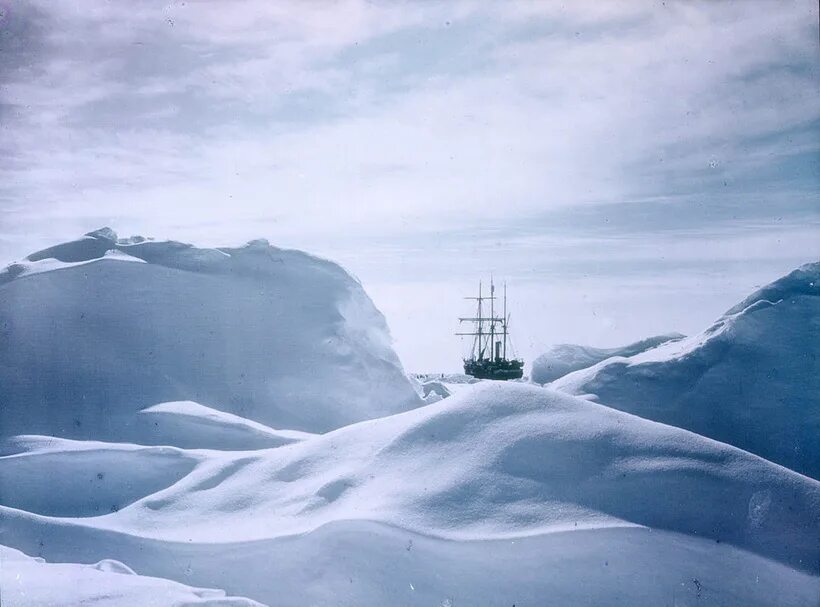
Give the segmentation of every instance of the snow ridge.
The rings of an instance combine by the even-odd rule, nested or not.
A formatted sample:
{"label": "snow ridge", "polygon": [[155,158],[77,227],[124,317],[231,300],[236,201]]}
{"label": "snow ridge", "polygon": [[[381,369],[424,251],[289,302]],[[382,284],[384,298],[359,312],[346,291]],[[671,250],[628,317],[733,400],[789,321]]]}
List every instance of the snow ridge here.
{"label": "snow ridge", "polygon": [[597,348],[572,344],[561,344],[555,345],[539,356],[532,362],[531,381],[538,384],[546,384],[575,371],[587,368],[603,360],[614,357],[629,357],[657,347],[665,343],[675,342],[685,338],[681,333],[670,333],[644,339],[626,346],[611,348]]}
{"label": "snow ridge", "polygon": [[144,435],[145,425],[137,421],[140,411],[160,403],[187,400],[268,426],[310,432],[324,432],[360,420],[405,410],[421,405],[392,348],[386,322],[357,281],[336,264],[300,252],[275,248],[260,240],[238,248],[203,249],[172,241],[161,242],[138,238],[120,240],[108,229],[30,255],[26,261],[8,267],[0,279],[0,378],[5,402],[0,412],[0,434],[40,434],[156,444],[161,438]]}
{"label": "snow ridge", "polygon": [[[0,548],[3,604],[50,607],[65,604],[245,607],[256,605],[479,605],[542,604],[546,596],[559,605],[808,605],[820,595],[820,482],[727,443],[771,457],[805,472],[817,447],[817,301],[818,263],[762,289],[695,337],[660,336],[614,351],[563,346],[552,358],[576,365],[610,357],[541,387],[518,382],[476,382],[462,376],[407,378],[391,347],[385,322],[356,280],[333,263],[255,240],[243,247],[208,249],[135,237],[121,240],[108,228],[34,254],[0,275],[0,537],[10,548]],[[724,440],[647,419],[653,416]],[[578,398],[594,391],[604,405]]]}
{"label": "snow ridge", "polygon": [[820,478],[820,309],[820,262],[805,265],[786,276],[759,290],[729,310],[711,326],[698,335],[627,358],[613,358],[563,377],[550,384],[553,388],[575,395],[591,394],[601,403],[654,420],[685,428],[747,450],[814,478]]}

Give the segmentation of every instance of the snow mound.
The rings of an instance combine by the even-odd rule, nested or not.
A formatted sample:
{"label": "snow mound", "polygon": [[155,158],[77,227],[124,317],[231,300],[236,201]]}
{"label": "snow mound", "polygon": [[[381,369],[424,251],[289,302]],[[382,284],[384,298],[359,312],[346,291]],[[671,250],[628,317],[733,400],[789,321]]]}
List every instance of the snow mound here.
{"label": "snow mound", "polygon": [[[74,562],[115,558],[143,574],[220,587],[235,594],[282,605],[437,604],[457,598],[465,604],[500,605],[538,603],[537,596],[558,596],[558,604],[658,604],[644,597],[665,597],[680,591],[681,600],[707,599],[716,604],[802,604],[820,588],[814,574],[820,554],[820,483],[728,445],[563,394],[525,384],[480,382],[441,402],[401,414],[360,423],[274,449],[240,452],[205,450],[185,453],[196,460],[196,467],[177,482],[105,516],[67,519],[0,506],[0,530],[5,543],[52,560]],[[77,448],[73,442],[32,439],[17,447],[40,452]],[[173,454],[179,449],[122,445],[119,450],[165,450]],[[90,490],[78,483],[74,491]]]}
{"label": "snow mound", "polygon": [[21,552],[4,546],[0,546],[0,583],[4,607],[63,607],[67,605],[93,605],[101,607],[132,607],[138,605],[142,607],[261,607],[260,603],[247,599],[226,596],[225,591],[190,587],[169,580],[136,575],[132,570],[123,564],[112,560],[104,560],[92,565],[85,565],[66,563],[46,563],[42,558],[31,558]]}
{"label": "snow mound", "polygon": [[[461,540],[511,538],[567,529],[638,525],[712,538],[791,564],[816,563],[820,555],[820,483],[721,443],[572,397],[528,385],[483,382],[439,403],[403,414],[362,423],[276,449],[252,452],[196,452],[200,461],[196,469],[156,495],[146,497],[91,524],[126,533],[173,541],[223,542],[253,541],[308,532],[334,521],[367,520],[398,526],[426,535]],[[153,448],[123,446],[142,453]]]}
{"label": "snow mound", "polygon": [[646,418],[681,427],[739,447],[814,478],[820,478],[820,262],[804,266],[756,292],[726,313],[701,334],[627,358],[612,358],[588,369],[570,374],[552,383],[553,388],[575,395],[592,394],[602,403]]}
{"label": "snow mound", "polygon": [[[1,434],[40,434],[109,440],[134,440],[139,411],[163,402],[188,400],[274,428],[323,432],[357,421],[410,409],[421,404],[391,347],[387,325],[358,282],[336,264],[296,251],[279,249],[257,240],[239,248],[204,249],[172,241],[159,242],[138,238],[118,240],[112,231],[105,229],[34,254],[0,273],[0,379],[4,400],[0,415]],[[158,443],[160,437],[142,436],[147,444]]]}
{"label": "snow mound", "polygon": [[621,347],[603,349],[573,344],[559,344],[551,347],[532,362],[531,379],[533,383],[542,384],[551,382],[571,372],[587,368],[601,361],[615,356],[626,357],[632,356],[656,347],[662,344],[681,340],[685,337],[678,333],[672,333],[652,337]]}
{"label": "snow mound", "polygon": [[[613,593],[612,605],[657,604],[643,597],[707,598],[718,604],[764,605],[782,597],[779,604],[800,605],[820,587],[814,574],[820,554],[820,483],[731,446],[574,397],[521,383],[480,382],[438,403],[392,416],[363,422],[273,449],[240,452],[108,444],[108,453],[131,451],[136,458],[153,452],[192,459],[195,468],[174,483],[104,516],[64,518],[5,506],[0,507],[0,532],[7,544],[52,561],[89,562],[112,557],[141,573],[202,585],[216,585],[233,594],[282,605],[438,604],[456,597],[465,604],[526,604],[553,591],[561,604],[600,604],[605,593]],[[42,455],[86,449],[101,453],[102,445],[38,437],[21,439],[6,450]],[[75,482],[74,492],[93,492],[93,486]]]}

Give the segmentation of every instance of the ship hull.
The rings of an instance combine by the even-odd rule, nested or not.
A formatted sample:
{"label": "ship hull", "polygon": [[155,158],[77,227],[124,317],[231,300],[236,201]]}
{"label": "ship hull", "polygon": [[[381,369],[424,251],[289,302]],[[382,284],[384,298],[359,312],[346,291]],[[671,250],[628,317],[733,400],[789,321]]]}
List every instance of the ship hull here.
{"label": "ship hull", "polygon": [[508,380],[520,379],[523,375],[523,362],[518,360],[504,360],[504,359],[492,361],[488,360],[475,360],[469,359],[464,361],[464,370],[466,374],[479,379]]}

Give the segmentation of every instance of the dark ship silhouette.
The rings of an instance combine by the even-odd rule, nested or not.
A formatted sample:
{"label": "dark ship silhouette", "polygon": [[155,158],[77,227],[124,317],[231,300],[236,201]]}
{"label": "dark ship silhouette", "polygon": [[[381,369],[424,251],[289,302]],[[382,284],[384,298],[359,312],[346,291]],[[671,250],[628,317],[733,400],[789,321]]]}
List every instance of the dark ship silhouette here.
{"label": "dark ship silhouette", "polygon": [[[522,378],[524,361],[515,357],[507,359],[509,335],[509,317],[507,309],[506,282],[503,288],[503,315],[498,318],[495,314],[495,287],[491,279],[489,296],[483,296],[481,282],[478,297],[466,297],[477,302],[477,316],[459,318],[460,323],[473,322],[473,332],[455,333],[461,336],[473,336],[473,341],[469,357],[464,359],[464,370],[466,374],[481,379],[508,380]],[[489,312],[489,316],[483,315]]]}

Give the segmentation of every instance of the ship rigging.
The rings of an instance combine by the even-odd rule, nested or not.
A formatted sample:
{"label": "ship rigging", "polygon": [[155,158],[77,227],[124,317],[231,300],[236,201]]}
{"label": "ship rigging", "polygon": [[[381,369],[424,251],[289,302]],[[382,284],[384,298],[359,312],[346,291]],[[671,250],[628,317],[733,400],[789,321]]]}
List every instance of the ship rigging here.
{"label": "ship rigging", "polygon": [[[508,359],[509,325],[510,316],[507,312],[506,282],[503,287],[503,316],[496,316],[495,307],[495,286],[491,279],[489,296],[484,296],[480,282],[478,297],[466,297],[477,302],[477,312],[475,316],[458,318],[460,323],[469,322],[473,323],[473,331],[456,333],[456,335],[473,337],[470,355],[463,360],[465,374],[481,379],[507,380],[522,378],[524,361],[513,356]],[[483,316],[486,312],[490,316]]]}

